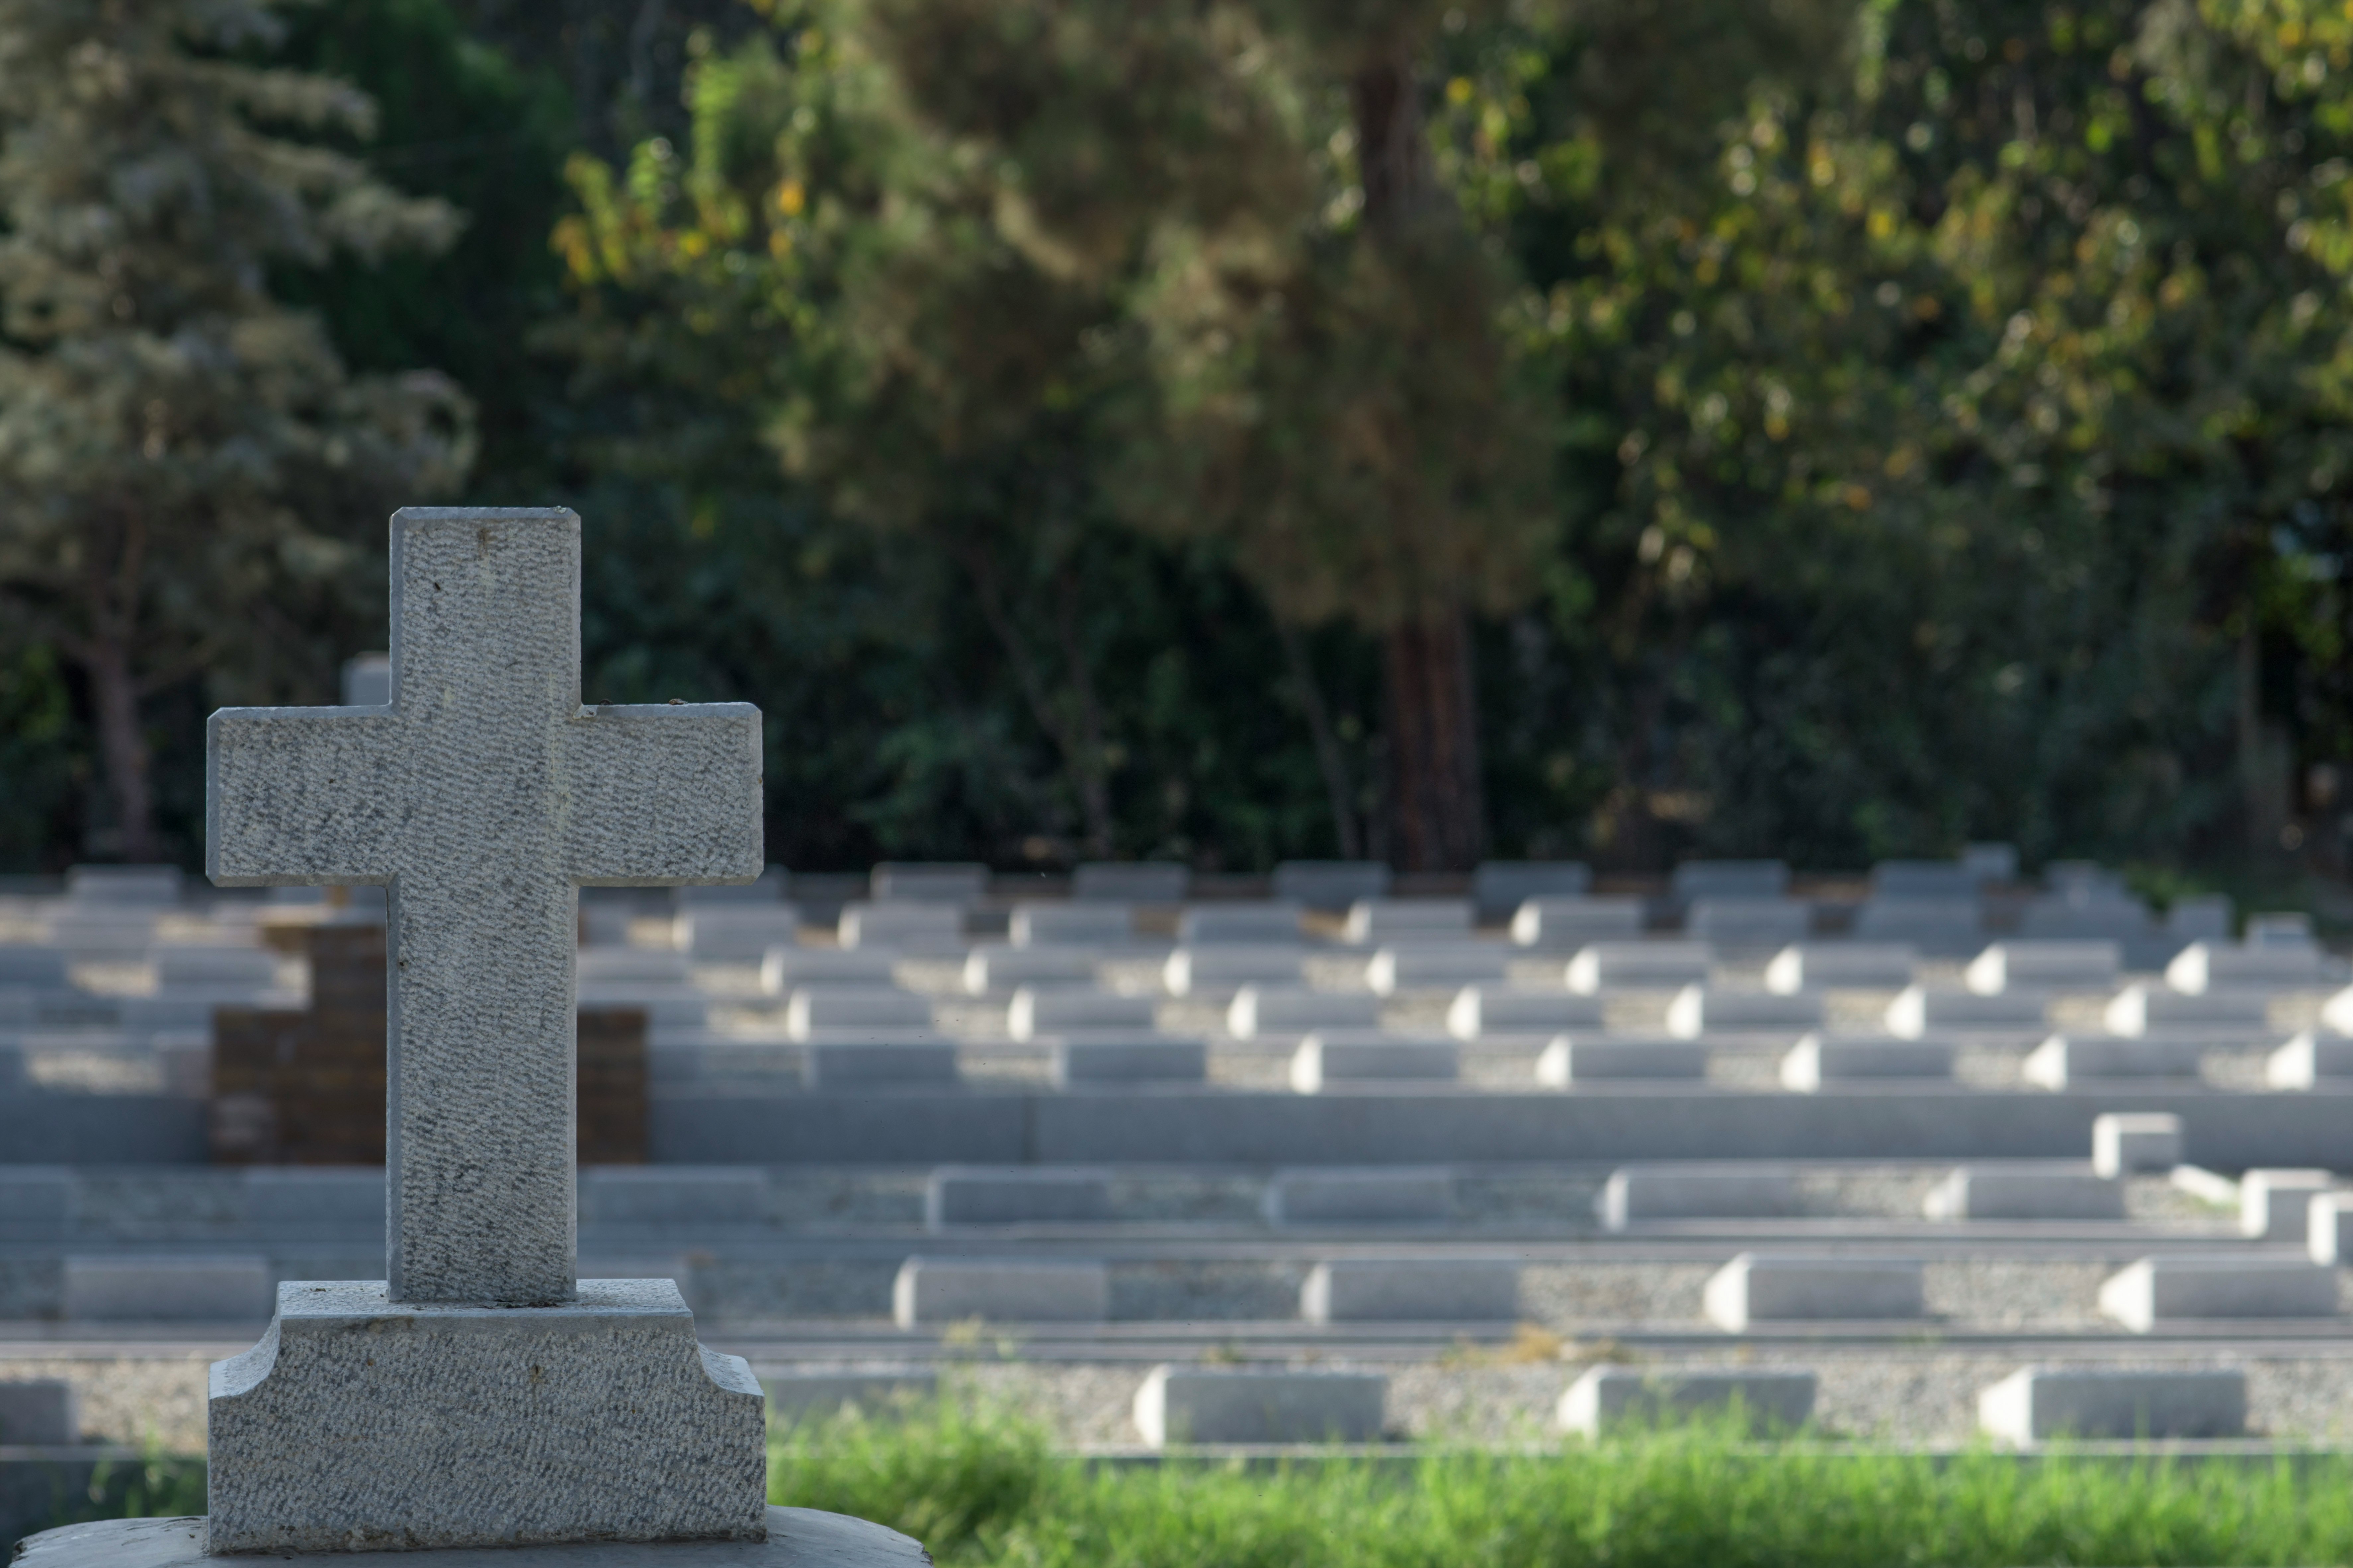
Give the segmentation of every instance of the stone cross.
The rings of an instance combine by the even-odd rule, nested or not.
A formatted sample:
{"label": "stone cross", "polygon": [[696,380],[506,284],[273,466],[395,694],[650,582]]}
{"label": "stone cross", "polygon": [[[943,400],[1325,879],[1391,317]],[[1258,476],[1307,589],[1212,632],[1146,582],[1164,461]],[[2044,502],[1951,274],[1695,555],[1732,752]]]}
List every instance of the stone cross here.
{"label": "stone cross", "polygon": [[747,883],[763,870],[760,712],[746,703],[583,708],[579,696],[580,520],[567,509],[406,509],[391,521],[391,695],[383,708],[222,709],[208,722],[207,872],[217,885],[383,884],[388,890],[387,1278],[391,1300],[526,1306],[565,1302],[575,1295],[575,959],[579,886]]}

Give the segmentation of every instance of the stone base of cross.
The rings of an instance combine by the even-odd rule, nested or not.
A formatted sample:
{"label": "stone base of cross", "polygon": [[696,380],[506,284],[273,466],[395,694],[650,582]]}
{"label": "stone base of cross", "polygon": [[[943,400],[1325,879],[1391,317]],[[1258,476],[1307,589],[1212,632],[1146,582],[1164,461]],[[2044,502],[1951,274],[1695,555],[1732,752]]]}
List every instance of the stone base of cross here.
{"label": "stone base of cross", "polygon": [[49,1531],[18,1547],[19,1568],[177,1568],[216,1555],[420,1552],[445,1568],[722,1563],[777,1568],[913,1568],[928,1561],[919,1545],[880,1526],[767,1504],[765,1398],[745,1361],[703,1349],[674,1281],[575,1279],[574,955],[580,885],[749,883],[763,870],[760,714],[747,704],[581,705],[578,646],[580,522],[569,510],[406,509],[392,520],[391,697],[382,707],[219,710],[208,724],[207,872],[219,885],[374,884],[388,888],[387,1279],[281,1284],[275,1320],[258,1346],[209,1370],[206,1518],[115,1521]]}

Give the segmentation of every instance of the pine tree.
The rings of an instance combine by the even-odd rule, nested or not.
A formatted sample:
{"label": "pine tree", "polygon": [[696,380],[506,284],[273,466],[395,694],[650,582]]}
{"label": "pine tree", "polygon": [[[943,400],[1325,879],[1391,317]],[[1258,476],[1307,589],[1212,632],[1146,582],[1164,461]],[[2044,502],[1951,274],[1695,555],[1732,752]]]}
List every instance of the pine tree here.
{"label": "pine tree", "polygon": [[259,63],[282,36],[277,0],[0,0],[0,604],[9,633],[53,645],[86,680],[112,820],[101,847],[130,860],[162,858],[142,704],[156,693],[201,676],[218,691],[273,679],[272,659],[318,657],[301,637],[301,612],[363,586],[385,507],[454,486],[470,454],[470,410],[455,386],[429,372],[372,379],[348,376],[317,320],[271,299],[271,269],[448,243],[459,220],[445,204],[402,197],[353,158],[299,138],[368,132],[374,105],[339,82]]}

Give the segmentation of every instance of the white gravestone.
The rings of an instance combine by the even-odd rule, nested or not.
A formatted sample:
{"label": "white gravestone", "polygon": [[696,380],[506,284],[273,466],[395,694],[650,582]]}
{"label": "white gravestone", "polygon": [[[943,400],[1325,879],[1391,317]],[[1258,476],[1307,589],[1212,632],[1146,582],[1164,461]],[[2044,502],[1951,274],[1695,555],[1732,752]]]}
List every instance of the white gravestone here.
{"label": "white gravestone", "polygon": [[[579,522],[569,510],[406,510],[393,519],[391,700],[370,708],[220,710],[209,724],[208,871],[222,885],[385,884],[389,896],[388,1281],[286,1282],[261,1342],[209,1373],[207,1519],[76,1527],[28,1542],[26,1559],[63,1568],[129,1560],[133,1528],[159,1563],[198,1553],[513,1548],[557,1548],[581,1565],[623,1561],[642,1542],[769,1543],[746,1562],[807,1561],[785,1511],[766,1506],[764,1396],[744,1361],[703,1350],[675,1284],[666,1279],[575,1279],[574,929],[580,885],[749,882],[762,868],[759,713],[745,704],[584,709],[578,700]],[[844,1521],[872,1562],[917,1561],[920,1551],[890,1532]]]}

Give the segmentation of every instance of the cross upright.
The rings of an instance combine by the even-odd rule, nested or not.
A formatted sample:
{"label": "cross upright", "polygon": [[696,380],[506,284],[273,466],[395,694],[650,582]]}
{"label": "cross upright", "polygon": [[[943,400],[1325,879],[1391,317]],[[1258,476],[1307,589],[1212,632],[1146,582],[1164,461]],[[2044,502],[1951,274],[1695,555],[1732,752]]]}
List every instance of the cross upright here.
{"label": "cross upright", "polygon": [[208,721],[206,872],[217,885],[379,884],[387,887],[387,1282],[394,1301],[549,1305],[575,1296],[575,959],[579,886],[746,883],[762,871],[760,712],[748,703],[582,707],[579,649],[580,523],[568,509],[406,509],[391,522],[391,701],[380,708],[220,709]]}

